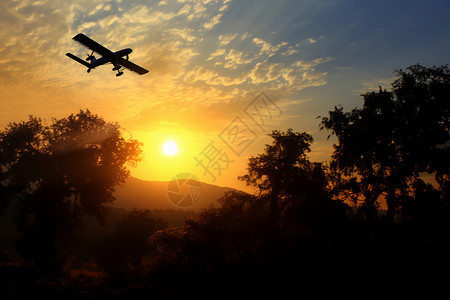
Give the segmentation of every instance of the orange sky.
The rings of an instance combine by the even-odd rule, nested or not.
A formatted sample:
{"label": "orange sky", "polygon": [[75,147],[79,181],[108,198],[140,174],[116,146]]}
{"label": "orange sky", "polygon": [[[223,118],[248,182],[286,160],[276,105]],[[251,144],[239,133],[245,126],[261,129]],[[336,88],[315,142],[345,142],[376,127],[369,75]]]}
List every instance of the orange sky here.
{"label": "orange sky", "polygon": [[[393,76],[393,69],[420,62],[424,64],[445,64],[449,59],[448,43],[439,38],[439,33],[429,34],[423,27],[445,28],[449,18],[436,18],[420,21],[420,14],[429,11],[445,13],[446,1],[430,1],[425,10],[416,1],[408,2],[409,11],[394,19],[389,12],[382,13],[376,18],[358,2],[339,3],[331,1],[244,1],[214,0],[192,1],[187,0],[147,1],[51,1],[41,0],[19,1],[5,0],[0,3],[0,127],[12,121],[25,120],[29,114],[47,119],[64,117],[86,108],[110,121],[117,122],[124,128],[124,134],[133,136],[144,144],[144,160],[131,172],[134,177],[150,180],[169,180],[180,172],[191,172],[203,181],[220,185],[245,188],[236,178],[244,174],[248,157],[262,152],[269,139],[264,135],[273,129],[303,131],[313,134],[315,141],[311,155],[312,159],[327,160],[331,151],[331,142],[326,140],[327,133],[319,132],[317,116],[324,116],[338,103],[349,109],[361,104],[361,92],[378,88],[379,83],[388,88]],[[142,77],[129,72],[117,78],[109,65],[97,68],[87,75],[85,67],[67,58],[64,53],[71,52],[85,59],[88,51],[71,39],[81,32],[114,51],[132,47],[130,60],[151,71]],[[259,127],[246,111],[263,91],[274,115],[265,119],[264,128]],[[198,161],[206,162],[205,150],[217,151],[216,161],[210,167],[215,178],[201,167]],[[162,153],[162,146],[169,138],[177,142],[179,150],[178,155],[168,156]],[[235,153],[226,143],[231,142],[233,129],[245,134],[235,144]],[[351,4],[355,14],[346,6]]]}

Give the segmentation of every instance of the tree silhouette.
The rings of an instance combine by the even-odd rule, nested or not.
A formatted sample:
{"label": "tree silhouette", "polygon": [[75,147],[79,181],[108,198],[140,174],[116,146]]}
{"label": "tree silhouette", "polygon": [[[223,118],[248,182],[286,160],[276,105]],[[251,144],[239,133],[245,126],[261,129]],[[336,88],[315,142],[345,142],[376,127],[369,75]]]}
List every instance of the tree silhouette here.
{"label": "tree silhouette", "polygon": [[[316,270],[323,270],[319,264],[337,244],[333,240],[336,232],[343,233],[341,221],[345,218],[346,206],[339,201],[332,200],[327,191],[327,178],[321,163],[310,162],[307,156],[313,138],[305,133],[294,132],[289,128],[286,132],[274,131],[269,135],[274,139],[272,145],[267,145],[263,153],[249,159],[248,174],[239,178],[259,188],[259,194],[255,195],[235,191],[227,193],[219,201],[219,206],[203,210],[197,218],[188,219],[182,227],[165,229],[154,234],[151,239],[158,247],[158,260],[155,277],[158,286],[174,282],[183,284],[179,289],[184,291],[192,285],[196,288],[214,290],[228,286],[239,287],[254,294],[262,291],[252,288],[266,286],[279,291],[280,287],[304,280]],[[207,286],[198,287],[200,282]]]}
{"label": "tree silhouette", "polygon": [[[219,201],[220,205],[203,210],[198,217],[186,219],[185,225],[175,228],[171,227],[157,232],[151,237],[152,244],[157,245],[157,261],[153,280],[158,289],[164,290],[164,296],[175,294],[180,296],[187,292],[193,292],[205,294],[214,293],[217,288],[223,293],[227,292],[220,289],[230,284],[235,288],[239,285],[249,285],[257,270],[261,266],[267,244],[267,225],[269,217],[268,211],[256,197],[243,192],[232,191],[225,194]],[[170,289],[175,283],[176,289]]]}
{"label": "tree silhouette", "polygon": [[248,184],[258,188],[262,197],[268,200],[271,215],[274,220],[278,219],[282,209],[282,203],[287,195],[287,187],[291,186],[302,167],[310,167],[306,155],[310,150],[310,146],[313,140],[311,135],[304,133],[297,133],[292,131],[292,129],[288,129],[286,133],[274,130],[270,135],[273,139],[273,145],[266,145],[265,152],[254,157],[249,158],[248,167],[248,174],[238,178]]}
{"label": "tree silhouette", "polygon": [[53,119],[51,125],[45,126],[41,119],[30,116],[29,121],[9,124],[0,134],[0,194],[0,207],[5,208],[13,201],[16,206],[16,216],[17,224],[22,233],[22,237],[18,244],[18,250],[27,261],[43,271],[57,271],[64,259],[63,247],[79,231],[81,218],[85,214],[101,219],[114,199],[113,192],[116,185],[122,183],[129,174],[125,164],[138,162],[140,158],[140,144],[134,139],[125,139],[122,135],[120,127],[117,123],[110,123],[86,110],[61,119]]}
{"label": "tree silhouette", "polygon": [[238,178],[248,184],[258,188],[260,193],[259,198],[268,203],[270,212],[272,219],[275,223],[282,217],[303,215],[303,220],[309,219],[319,213],[327,211],[331,207],[339,204],[335,202],[332,202],[327,192],[327,180],[322,163],[310,162],[307,156],[313,139],[311,135],[304,133],[293,132],[291,128],[285,132],[275,131],[268,135],[274,139],[272,145],[266,145],[265,152],[249,159],[248,168],[248,174]]}
{"label": "tree silhouette", "polygon": [[148,210],[138,209],[133,209],[124,216],[114,227],[113,231],[101,241],[98,250],[99,261],[110,282],[116,284],[124,284],[126,281],[143,277],[144,267],[143,261],[146,257],[156,250],[156,247],[149,242],[149,237],[158,230],[167,227],[167,223],[158,218],[153,217],[152,213]]}
{"label": "tree silhouette", "polygon": [[380,196],[385,197],[388,210],[388,216],[392,217],[401,210],[408,195],[414,192],[414,184],[424,172],[433,173],[442,187],[446,184],[449,172],[450,140],[450,102],[450,73],[446,66],[427,68],[420,65],[414,65],[402,70],[396,71],[397,78],[392,84],[392,91],[387,91],[380,88],[378,92],[370,92],[363,94],[364,104],[362,108],[356,108],[349,112],[344,112],[342,107],[337,107],[329,113],[329,117],[322,118],[321,129],[329,129],[338,139],[332,158],[331,167],[334,172],[336,191],[343,196],[348,191],[353,200],[362,200],[368,220],[373,218]]}

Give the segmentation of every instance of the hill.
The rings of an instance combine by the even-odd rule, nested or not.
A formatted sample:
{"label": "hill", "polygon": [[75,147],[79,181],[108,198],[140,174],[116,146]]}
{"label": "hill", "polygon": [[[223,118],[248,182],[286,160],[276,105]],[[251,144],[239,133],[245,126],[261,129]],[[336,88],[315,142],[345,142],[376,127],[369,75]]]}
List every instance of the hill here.
{"label": "hill", "polygon": [[124,185],[117,187],[115,193],[116,200],[113,207],[128,209],[138,208],[154,210],[179,209],[198,211],[208,207],[212,204],[216,204],[218,199],[223,196],[226,192],[236,190],[229,187],[222,187],[210,184],[200,182],[189,179],[181,179],[177,181],[148,181],[130,177]]}

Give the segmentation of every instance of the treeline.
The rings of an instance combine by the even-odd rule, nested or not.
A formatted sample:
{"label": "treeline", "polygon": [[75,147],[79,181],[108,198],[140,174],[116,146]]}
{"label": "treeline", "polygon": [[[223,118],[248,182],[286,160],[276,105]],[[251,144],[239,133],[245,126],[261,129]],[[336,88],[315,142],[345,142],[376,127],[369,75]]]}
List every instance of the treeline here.
{"label": "treeline", "polygon": [[[166,298],[190,295],[213,298],[218,296],[265,295],[275,291],[278,296],[287,291],[301,292],[340,286],[347,290],[362,286],[376,290],[380,284],[398,287],[404,282],[409,286],[433,280],[436,285],[442,278],[440,271],[449,268],[450,198],[449,161],[450,153],[450,72],[446,66],[427,68],[415,65],[399,71],[391,89],[365,93],[363,106],[347,112],[338,106],[320,121],[321,128],[337,138],[331,161],[326,164],[310,161],[308,156],[313,140],[312,135],[291,130],[271,132],[272,141],[261,154],[249,158],[247,174],[238,178],[260,191],[255,195],[232,191],[219,200],[219,205],[206,209],[180,226],[171,226],[144,209],[126,212],[104,238],[96,240],[94,255],[83,261],[92,261],[91,275],[72,272],[80,259],[73,241],[83,246],[82,216],[91,216],[104,221],[112,195],[113,186],[127,178],[126,162],[139,162],[139,142],[122,138],[118,125],[107,123],[87,110],[44,126],[40,120],[32,117],[27,122],[13,123],[0,133],[1,191],[1,208],[16,203],[16,223],[21,233],[17,248],[23,259],[23,266],[3,268],[3,282],[9,282],[6,291],[19,294],[23,291],[16,287],[32,283],[37,290],[60,296],[118,297],[161,296]],[[7,277],[12,268],[20,275],[32,270],[33,275]]]}

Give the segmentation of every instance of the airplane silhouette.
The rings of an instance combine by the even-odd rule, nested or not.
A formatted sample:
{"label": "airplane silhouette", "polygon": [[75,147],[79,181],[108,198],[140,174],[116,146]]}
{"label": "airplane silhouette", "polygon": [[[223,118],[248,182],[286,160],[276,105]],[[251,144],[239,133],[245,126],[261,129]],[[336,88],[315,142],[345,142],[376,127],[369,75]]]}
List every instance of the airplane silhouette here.
{"label": "airplane silhouette", "polygon": [[[114,65],[113,71],[117,71],[116,76],[120,76],[124,73],[121,69],[122,66],[140,75],[148,73],[149,71],[129,61],[128,58],[129,55],[132,51],[132,49],[128,48],[113,52],[81,33],[78,33],[73,39],[89,49],[93,51],[91,54],[87,56],[86,61],[70,53],[66,53],[66,55],[81,64],[88,68],[87,72],[89,73],[92,69],[105,64],[110,63]],[[94,52],[100,54],[102,57],[95,59]]]}

